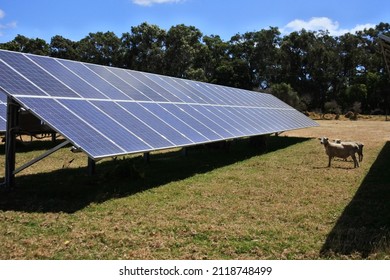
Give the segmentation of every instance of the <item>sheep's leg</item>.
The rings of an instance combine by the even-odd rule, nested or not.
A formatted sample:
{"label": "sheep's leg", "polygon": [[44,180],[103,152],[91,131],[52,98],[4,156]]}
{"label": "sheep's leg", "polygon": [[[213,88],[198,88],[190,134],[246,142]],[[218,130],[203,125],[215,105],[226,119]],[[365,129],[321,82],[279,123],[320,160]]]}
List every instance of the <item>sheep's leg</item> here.
{"label": "sheep's leg", "polygon": [[329,158],[328,167],[331,167],[331,161],[332,157],[330,155]]}
{"label": "sheep's leg", "polygon": [[353,153],[352,158],[354,162],[354,167],[356,167],[354,168],[359,167],[359,163],[357,159],[355,153],[354,155]]}

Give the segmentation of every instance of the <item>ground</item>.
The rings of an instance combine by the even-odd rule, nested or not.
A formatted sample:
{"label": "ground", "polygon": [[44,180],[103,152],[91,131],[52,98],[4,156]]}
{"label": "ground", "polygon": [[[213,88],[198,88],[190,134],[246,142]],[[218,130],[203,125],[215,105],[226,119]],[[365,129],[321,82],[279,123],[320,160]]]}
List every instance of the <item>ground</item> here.
{"label": "ground", "polygon": [[[254,150],[245,140],[234,143],[229,152],[222,150],[190,150],[185,158],[179,150],[164,154],[152,154],[150,164],[145,164],[140,156],[106,160],[97,163],[97,173],[93,178],[86,175],[86,155],[69,153],[69,147],[64,148],[16,176],[17,188],[11,192],[0,192],[0,259],[390,259],[390,141],[390,122],[362,120],[356,121],[319,120],[320,127],[284,132],[278,137],[271,137],[268,151],[264,153]],[[317,138],[323,136],[336,139],[362,141],[365,145],[364,160],[359,168],[354,168],[351,161],[334,160],[331,168],[327,168],[327,157]],[[42,153],[47,147],[38,142],[19,150],[17,157],[17,167]],[[4,157],[0,157],[0,169],[4,171]]]}
{"label": "ground", "polygon": [[353,140],[360,141],[367,145],[372,145],[383,144],[383,142],[390,141],[390,122],[364,120],[360,121],[349,121],[327,120],[315,120],[321,125],[317,127],[291,131],[281,134],[296,137],[303,137],[316,138],[324,136],[330,139],[340,139],[344,141]]}

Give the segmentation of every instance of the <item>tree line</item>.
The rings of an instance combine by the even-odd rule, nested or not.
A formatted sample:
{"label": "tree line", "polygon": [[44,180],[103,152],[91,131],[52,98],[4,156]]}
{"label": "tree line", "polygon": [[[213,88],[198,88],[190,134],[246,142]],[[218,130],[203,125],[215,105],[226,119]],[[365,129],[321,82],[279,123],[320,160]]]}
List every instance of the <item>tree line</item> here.
{"label": "tree line", "polygon": [[372,114],[383,113],[389,108],[390,98],[390,81],[381,51],[378,34],[390,34],[390,23],[380,23],[376,27],[357,32],[353,34],[349,33],[339,36],[332,36],[326,31],[308,31],[303,29],[283,36],[277,27],[271,27],[254,32],[238,33],[226,41],[217,35],[203,35],[201,31],[195,27],[182,24],[173,26],[168,31],[146,22],[131,28],[131,32],[123,33],[120,38],[112,32],[105,32],[90,33],[79,41],[73,41],[59,35],[52,37],[50,43],[40,38],[29,38],[18,34],[12,41],[0,44],[1,49],[30,53],[155,73],[235,87],[272,93],[286,102],[303,111],[314,110],[339,114],[350,110]]}

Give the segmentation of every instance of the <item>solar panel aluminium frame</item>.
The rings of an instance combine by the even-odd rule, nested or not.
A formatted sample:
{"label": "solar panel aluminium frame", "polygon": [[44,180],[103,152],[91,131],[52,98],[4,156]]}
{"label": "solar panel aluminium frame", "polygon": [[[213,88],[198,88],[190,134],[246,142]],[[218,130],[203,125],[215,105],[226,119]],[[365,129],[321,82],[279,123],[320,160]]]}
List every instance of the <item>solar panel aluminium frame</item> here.
{"label": "solar panel aluminium frame", "polygon": [[7,104],[7,95],[4,94],[0,92],[0,134],[5,134],[6,130],[6,122],[7,116],[6,118]]}
{"label": "solar panel aluminium frame", "polygon": [[[177,147],[182,147],[217,141],[271,133],[318,125],[302,114],[273,96],[255,92],[141,72],[46,57],[0,51],[0,83],[0,87],[8,96],[9,103],[15,102],[31,112],[87,154],[90,159],[95,160],[105,157]],[[86,143],[80,143],[65,131],[65,126],[57,110],[72,117],[71,121],[79,123],[70,128],[82,130],[85,134],[89,128],[100,134],[100,140],[108,139],[107,145],[103,143],[101,149],[111,145],[119,147],[133,143],[119,137],[109,138],[104,135],[105,131],[99,131],[99,126],[104,127],[109,131],[110,127],[118,127],[124,134],[145,142],[136,149],[116,149],[114,153],[95,154],[92,147],[86,147]],[[153,118],[171,130],[171,135],[161,135],[161,130],[157,127],[148,122],[147,118]],[[130,119],[139,124],[130,128],[123,118]],[[141,139],[153,136],[158,135],[157,140],[145,141]],[[94,117],[105,119],[106,123],[100,124]],[[140,128],[150,131],[143,136]],[[115,108],[125,115],[116,115]],[[264,117],[262,122],[254,117]],[[50,111],[48,116],[45,110]],[[2,73],[7,78],[1,77]],[[271,121],[276,120],[276,125]]]}

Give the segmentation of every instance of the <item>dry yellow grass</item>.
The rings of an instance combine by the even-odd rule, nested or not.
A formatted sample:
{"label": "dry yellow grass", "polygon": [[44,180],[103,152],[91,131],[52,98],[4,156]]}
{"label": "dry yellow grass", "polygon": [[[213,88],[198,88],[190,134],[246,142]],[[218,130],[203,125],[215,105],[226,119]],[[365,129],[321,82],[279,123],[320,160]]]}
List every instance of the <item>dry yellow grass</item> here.
{"label": "dry yellow grass", "polygon": [[331,139],[354,140],[363,142],[366,146],[379,145],[383,145],[386,141],[390,141],[390,122],[366,120],[365,121],[333,120],[317,120],[315,121],[321,125],[318,127],[310,128],[286,132],[284,135],[298,137],[304,137],[315,138],[325,136]]}

